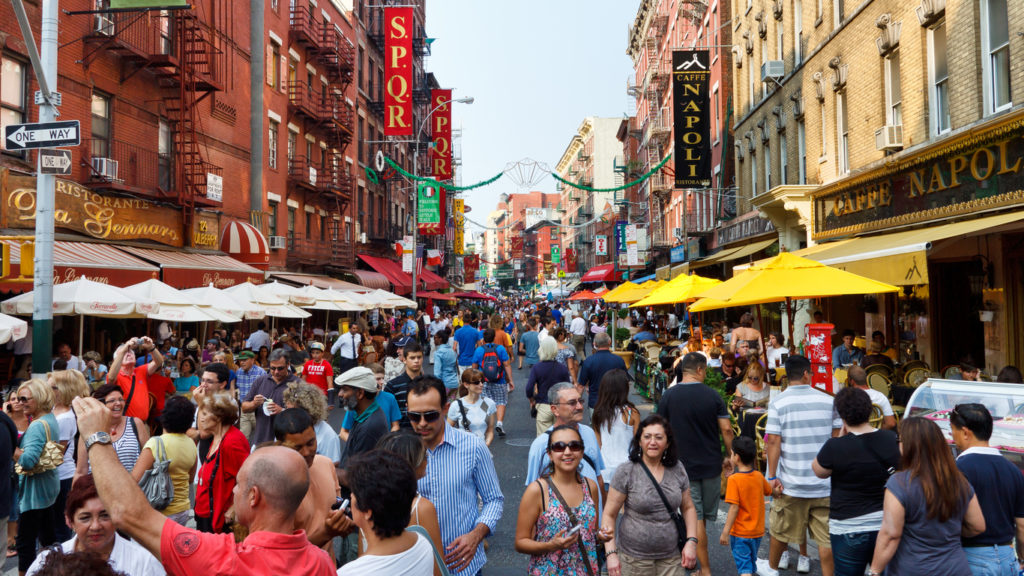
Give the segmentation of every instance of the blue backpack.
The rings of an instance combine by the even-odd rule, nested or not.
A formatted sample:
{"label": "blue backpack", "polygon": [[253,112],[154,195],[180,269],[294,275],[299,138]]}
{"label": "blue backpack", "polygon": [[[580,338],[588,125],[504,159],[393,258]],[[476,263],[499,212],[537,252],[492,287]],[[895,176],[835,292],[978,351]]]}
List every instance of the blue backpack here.
{"label": "blue backpack", "polygon": [[502,381],[504,372],[503,367],[503,363],[498,355],[494,344],[486,344],[484,354],[481,363],[481,369],[486,382],[494,383]]}

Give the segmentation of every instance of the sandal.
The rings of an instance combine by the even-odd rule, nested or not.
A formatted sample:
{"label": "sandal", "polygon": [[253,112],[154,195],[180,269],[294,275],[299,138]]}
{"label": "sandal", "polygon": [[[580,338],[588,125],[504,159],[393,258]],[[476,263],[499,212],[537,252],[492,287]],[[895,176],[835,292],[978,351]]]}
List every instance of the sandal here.
{"label": "sandal", "polygon": [[17,552],[16,547],[12,546],[8,546],[6,554],[6,558],[10,558],[15,557],[17,556]]}

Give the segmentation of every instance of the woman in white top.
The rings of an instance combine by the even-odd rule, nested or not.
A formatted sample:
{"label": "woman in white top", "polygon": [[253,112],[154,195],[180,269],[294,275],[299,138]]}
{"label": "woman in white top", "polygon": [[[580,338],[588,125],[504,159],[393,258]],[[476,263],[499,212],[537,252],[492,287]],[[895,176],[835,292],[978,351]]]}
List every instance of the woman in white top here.
{"label": "woman in white top", "polygon": [[789,350],[785,346],[785,337],[780,333],[770,333],[768,346],[766,352],[769,368],[781,367],[784,363],[782,357],[783,354],[788,354]]}
{"label": "woman in white top", "polygon": [[471,368],[463,371],[461,378],[465,394],[451,403],[447,416],[449,425],[473,433],[482,439],[489,447],[493,439],[495,427],[496,403],[481,396],[485,380],[481,371]]}
{"label": "woman in white top", "polygon": [[641,418],[638,410],[628,400],[630,378],[627,373],[619,368],[606,373],[599,384],[599,396],[592,415],[591,424],[597,437],[605,467],[601,472],[603,478],[608,482],[613,477],[618,466],[627,460],[630,442],[638,429]]}
{"label": "woman in white top", "polygon": [[64,509],[67,495],[71,488],[76,469],[76,452],[73,440],[77,432],[77,421],[70,407],[72,400],[77,397],[87,397],[90,393],[90,388],[83,374],[76,370],[52,371],[48,382],[54,390],[54,404],[53,413],[59,425],[59,442],[64,448],[64,460],[57,468],[60,481],[60,490],[54,511],[55,534],[59,542],[72,538],[71,530],[64,521]]}
{"label": "woman in white top", "polygon": [[365,540],[365,549],[359,557],[338,570],[338,576],[351,576],[373,574],[386,574],[390,576],[420,576],[431,573],[436,565],[430,539],[417,532],[405,529],[409,524],[412,505],[417,493],[417,482],[414,470],[402,457],[384,450],[373,450],[355,456],[348,460],[346,468],[352,493],[350,506],[354,523],[359,527]]}

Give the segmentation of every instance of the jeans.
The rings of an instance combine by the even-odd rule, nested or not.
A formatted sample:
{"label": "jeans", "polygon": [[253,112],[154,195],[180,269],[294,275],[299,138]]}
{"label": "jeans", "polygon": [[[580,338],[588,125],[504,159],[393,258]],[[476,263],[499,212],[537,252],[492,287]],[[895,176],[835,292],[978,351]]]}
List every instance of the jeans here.
{"label": "jeans", "polygon": [[982,547],[965,547],[964,550],[973,576],[1017,576],[1019,570],[1013,546],[993,546]]}
{"label": "jeans", "polygon": [[863,576],[865,569],[871,562],[878,533],[877,531],[843,534],[830,534],[835,576]]}
{"label": "jeans", "polygon": [[36,558],[37,546],[37,541],[43,549],[56,543],[56,537],[54,532],[53,513],[52,506],[47,508],[30,510],[21,512],[18,535],[16,540],[18,555],[18,572],[26,572]]}
{"label": "jeans", "polygon": [[743,538],[730,535],[729,538],[732,555],[739,574],[754,574],[756,570],[756,564],[761,538]]}

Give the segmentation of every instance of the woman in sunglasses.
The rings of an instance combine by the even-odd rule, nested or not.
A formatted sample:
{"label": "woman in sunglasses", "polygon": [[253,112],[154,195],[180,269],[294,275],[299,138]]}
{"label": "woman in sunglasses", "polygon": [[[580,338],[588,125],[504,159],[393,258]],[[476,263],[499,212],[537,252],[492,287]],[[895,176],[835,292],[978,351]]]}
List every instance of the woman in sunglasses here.
{"label": "woman in sunglasses", "polygon": [[530,555],[528,575],[533,576],[553,576],[557,574],[598,575],[596,534],[597,526],[596,482],[579,476],[578,468],[583,455],[584,443],[577,429],[568,425],[555,426],[548,436],[547,450],[550,462],[543,476],[528,486],[522,498],[518,514],[515,547],[518,552]]}
{"label": "woman in sunglasses", "polygon": [[[55,524],[55,507],[60,488],[59,475],[56,466],[48,469],[41,467],[32,475],[19,475],[18,505],[20,513],[19,531],[17,536],[18,568],[20,574],[24,574],[36,559],[37,541],[44,548],[56,543]],[[14,461],[27,471],[37,469],[44,454],[44,447],[47,441],[59,441],[59,424],[52,412],[54,398],[52,390],[47,382],[33,378],[22,383],[17,391],[17,397],[31,423],[20,441],[20,447],[13,453]]]}
{"label": "woman in sunglasses", "polygon": [[[630,445],[629,461],[620,465],[615,472],[603,513],[599,539],[605,543],[609,576],[657,574],[680,576],[696,566],[697,537],[688,537],[681,552],[678,547],[677,527],[659,492],[663,493],[673,513],[678,509],[685,524],[686,534],[697,534],[696,510],[690,495],[688,476],[676,453],[673,436],[667,420],[657,415],[650,415],[642,421]],[[616,521],[620,508],[624,512],[616,533]]]}
{"label": "woman in sunglasses", "polygon": [[450,425],[474,434],[483,440],[489,446],[494,438],[496,406],[494,401],[482,397],[484,383],[483,372],[470,367],[461,374],[462,386],[460,390],[461,396],[451,403],[447,415],[447,420]]}

